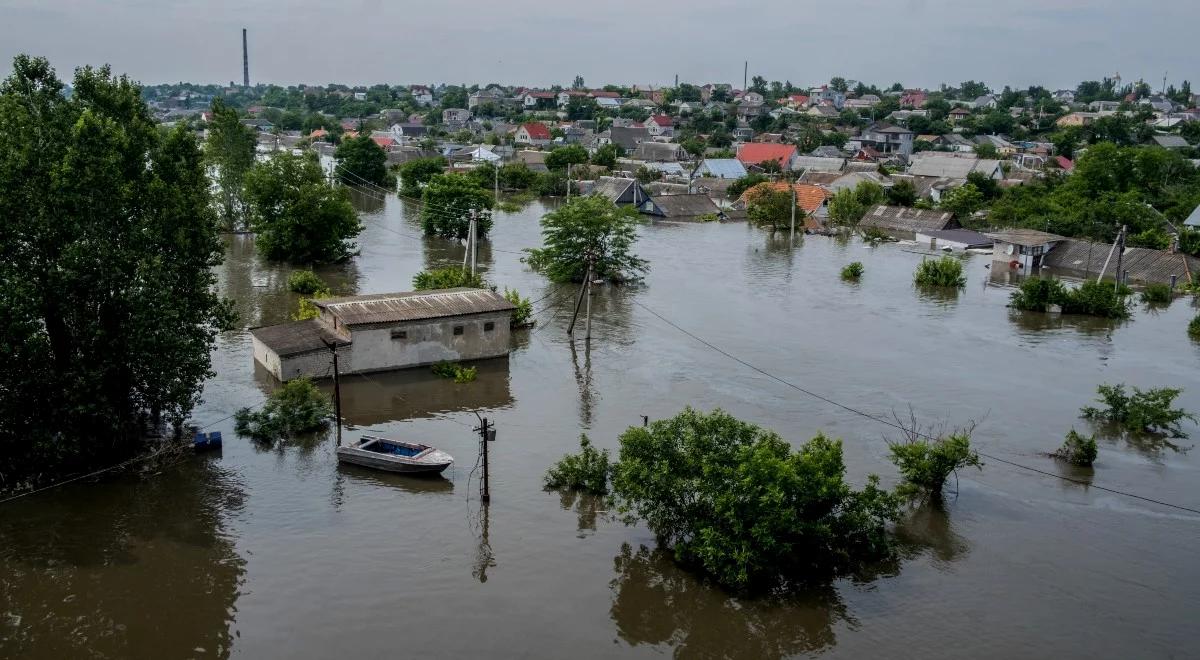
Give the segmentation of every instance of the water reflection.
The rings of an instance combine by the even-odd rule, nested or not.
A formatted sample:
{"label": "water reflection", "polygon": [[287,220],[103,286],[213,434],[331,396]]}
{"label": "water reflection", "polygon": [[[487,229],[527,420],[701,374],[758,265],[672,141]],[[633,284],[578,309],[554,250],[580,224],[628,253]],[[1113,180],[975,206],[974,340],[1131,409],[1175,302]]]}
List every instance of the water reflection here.
{"label": "water reflection", "polygon": [[345,189],[349,191],[351,203],[358,212],[363,215],[376,215],[382,213],[386,204],[386,197],[384,193],[380,191],[364,187],[360,187],[346,186]]}
{"label": "water reflection", "polygon": [[100,488],[90,483],[46,493],[22,503],[11,504],[0,522],[0,607],[7,619],[0,623],[0,656],[15,658],[122,657],[126,658],[229,657],[233,635],[230,630],[245,566],[226,533],[223,512],[240,510],[244,497],[240,486],[212,461],[191,459],[148,479],[122,478],[117,487]]}
{"label": "water reflection", "polygon": [[1060,313],[1029,311],[1010,309],[1009,318],[1023,335],[1039,336],[1050,330],[1072,330],[1082,335],[1096,337],[1111,337],[1112,331],[1120,327],[1123,321],[1083,315],[1065,315]]}
{"label": "water reflection", "polygon": [[956,533],[954,524],[944,503],[931,501],[913,509],[896,525],[896,534],[901,555],[910,558],[927,551],[939,562],[948,563],[962,558],[971,550],[967,539]]}
{"label": "water reflection", "polygon": [[666,552],[641,547],[636,552],[626,543],[613,561],[617,576],[610,584],[614,594],[610,612],[620,639],[633,646],[645,644],[671,646],[676,658],[780,658],[820,651],[837,644],[833,625],[848,618],[845,606],[833,585],[817,586],[786,600],[747,600],[732,598],[726,593],[699,580],[676,566]]}
{"label": "water reflection", "polygon": [[356,483],[363,486],[393,489],[416,495],[440,495],[454,491],[454,483],[441,475],[401,475],[337,462],[337,479]]}
{"label": "water reflection", "polygon": [[581,342],[583,346],[583,366],[581,367],[575,340],[569,342],[575,379],[580,393],[580,417],[581,425],[585,430],[591,427],[595,393],[592,384],[591,355],[591,340],[585,338]]}
{"label": "water reflection", "polygon": [[558,492],[560,499],[560,505],[563,510],[575,512],[578,516],[577,525],[578,537],[583,538],[587,536],[587,532],[592,532],[596,530],[597,521],[603,516],[607,518],[607,498],[569,489],[564,489]]}
{"label": "water reflection", "polygon": [[472,576],[481,583],[487,583],[487,570],[496,566],[495,556],[490,544],[489,534],[490,520],[489,504],[481,501],[478,516],[478,524],[476,554],[472,566]]}

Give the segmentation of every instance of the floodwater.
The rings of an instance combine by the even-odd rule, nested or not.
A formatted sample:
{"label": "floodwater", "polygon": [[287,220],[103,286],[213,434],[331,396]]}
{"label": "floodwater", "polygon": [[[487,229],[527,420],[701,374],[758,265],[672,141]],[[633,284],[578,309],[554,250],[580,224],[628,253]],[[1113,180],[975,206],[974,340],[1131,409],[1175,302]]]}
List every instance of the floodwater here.
{"label": "floodwater", "polygon": [[[260,401],[274,385],[253,363],[247,331],[223,334],[195,424],[224,432],[224,451],[147,474],[69,486],[0,506],[0,656],[17,658],[644,657],[1196,657],[1200,628],[1200,516],[987,460],[983,471],[963,472],[945,509],[919,508],[899,527],[904,549],[899,561],[777,601],[735,599],[682,571],[657,552],[646,528],[620,524],[597,502],[542,491],[542,474],[585,433],[610,450],[625,427],[692,407],[719,408],[773,429],[797,445],[820,431],[843,438],[848,475],[858,484],[873,472],[892,485],[896,472],[886,457],[887,427],[791,389],[695,341],[656,317],[652,310],[716,346],[801,387],[881,417],[914,412],[926,423],[979,424],[973,440],[987,454],[1096,485],[1200,509],[1200,465],[1188,439],[1172,445],[1107,437],[1094,470],[1071,469],[1046,458],[1070,428],[1088,427],[1076,414],[1102,382],[1185,388],[1180,404],[1200,411],[1199,347],[1188,340],[1184,328],[1196,311],[1188,298],[1121,323],[1012,312],[1005,305],[1010,289],[986,270],[987,256],[968,259],[968,288],[948,296],[916,291],[910,277],[921,256],[897,244],[873,247],[816,236],[790,243],[742,224],[646,225],[637,249],[653,266],[643,285],[596,290],[590,347],[566,337],[573,288],[555,288],[520,264],[520,249],[539,244],[540,201],[500,218],[478,257],[489,280],[539,301],[536,329],[518,334],[511,358],[480,363],[478,381],[461,386],[420,371],[346,378],[343,393],[350,438],[367,428],[444,448],[458,459],[442,480],[415,480],[336,465],[331,436],[263,447],[234,435],[230,413]],[[367,224],[356,260],[321,272],[340,294],[404,290],[417,270],[462,262],[460,245],[421,238],[416,213],[399,202],[358,197]],[[260,262],[249,237],[233,237],[219,276],[247,326],[285,321],[297,302],[285,285],[289,269]],[[490,507],[478,501],[476,413],[496,422]],[[839,268],[856,259],[867,267],[861,284],[842,283]]]}

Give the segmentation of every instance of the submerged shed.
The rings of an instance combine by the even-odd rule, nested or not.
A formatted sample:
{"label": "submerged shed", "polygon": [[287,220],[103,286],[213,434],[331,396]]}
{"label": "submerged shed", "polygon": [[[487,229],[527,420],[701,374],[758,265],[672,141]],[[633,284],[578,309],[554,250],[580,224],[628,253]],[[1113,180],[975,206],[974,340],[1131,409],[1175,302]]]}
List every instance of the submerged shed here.
{"label": "submerged shed", "polygon": [[721,211],[706,194],[678,194],[676,195],[660,195],[649,198],[638,208],[642,213],[674,220],[696,220],[703,216],[719,216]]}
{"label": "submerged shed", "polygon": [[917,232],[939,231],[959,228],[960,226],[953,213],[937,210],[928,210],[897,206],[877,205],[867,211],[859,223],[859,228],[872,228],[880,230],[900,238],[915,239]]}
{"label": "submerged shed", "polygon": [[[1200,259],[1182,253],[1138,247],[1125,248],[1120,268],[1128,274],[1129,282],[1146,284],[1151,283],[1171,284],[1173,276],[1177,283],[1186,283],[1200,271]],[[1105,243],[1097,243],[1076,239],[1064,239],[1043,258],[1042,267],[1072,277],[1096,277],[1105,263],[1113,246]],[[1115,279],[1116,257],[1115,252],[1104,276]]]}

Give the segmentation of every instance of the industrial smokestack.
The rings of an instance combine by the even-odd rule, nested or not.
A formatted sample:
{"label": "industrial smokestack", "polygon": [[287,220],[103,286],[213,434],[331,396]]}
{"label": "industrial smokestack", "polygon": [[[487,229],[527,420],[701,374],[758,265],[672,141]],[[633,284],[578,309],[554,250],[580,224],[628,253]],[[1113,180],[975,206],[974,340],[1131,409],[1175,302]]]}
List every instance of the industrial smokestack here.
{"label": "industrial smokestack", "polygon": [[243,28],[242,32],[243,44],[243,74],[244,72],[243,83],[244,87],[249,88],[248,48],[247,41],[247,29]]}

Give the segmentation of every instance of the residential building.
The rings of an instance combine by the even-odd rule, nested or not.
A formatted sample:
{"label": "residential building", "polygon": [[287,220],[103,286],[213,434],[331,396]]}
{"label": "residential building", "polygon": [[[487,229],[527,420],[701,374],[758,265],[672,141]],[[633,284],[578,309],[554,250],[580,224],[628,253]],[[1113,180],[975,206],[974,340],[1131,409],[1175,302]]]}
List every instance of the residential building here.
{"label": "residential building", "polygon": [[671,117],[664,115],[651,115],[644,125],[650,136],[673,137],[674,133],[674,125]]}
{"label": "residential building", "polygon": [[319,311],[318,318],[251,329],[253,355],[275,378],[284,381],[303,376],[320,378],[327,374],[330,356],[329,343],[337,346],[341,374],[347,374],[410,368],[448,361],[474,360],[505,356],[511,351],[510,324],[514,305],[490,289],[458,289],[378,294],[312,300]]}
{"label": "residential building", "polygon": [[689,154],[679,144],[644,141],[632,152],[632,158],[639,160],[653,162],[674,162],[687,159]]}
{"label": "residential building", "polygon": [[899,104],[901,108],[922,108],[926,103],[928,96],[926,92],[922,90],[909,90],[900,96]]}
{"label": "residential building", "polygon": [[442,121],[449,128],[453,130],[457,130],[471,120],[471,113],[469,109],[455,108],[449,108],[442,111]]}
{"label": "residential building", "polygon": [[504,96],[501,92],[491,89],[477,91],[468,96],[468,109],[473,110],[481,105],[490,104],[499,105]]}
{"label": "residential building", "polygon": [[686,221],[693,221],[705,216],[712,216],[719,217],[723,214],[707,194],[677,194],[675,195],[654,195],[641,204],[638,209],[641,213],[673,220]]}
{"label": "residential building", "polygon": [[1121,105],[1121,101],[1107,101],[1099,100],[1088,103],[1088,110],[1092,112],[1113,112],[1118,111]]}
{"label": "residential building", "polygon": [[1097,112],[1073,112],[1063,116],[1056,120],[1056,125],[1060,127],[1079,126],[1086,126],[1091,124],[1101,117],[1101,114]]}
{"label": "residential building", "polygon": [[602,176],[597,178],[590,194],[598,194],[605,197],[617,205],[632,205],[640,208],[641,204],[650,197],[642,186],[636,179],[628,178]]}
{"label": "residential building", "polygon": [[741,162],[736,159],[721,159],[707,158],[702,161],[694,174],[695,176],[716,178],[723,179],[738,179],[747,175],[747,171]]}
{"label": "residential building", "polygon": [[423,106],[430,106],[433,102],[433,98],[432,91],[427,87],[418,85],[410,86],[410,93],[414,102],[418,105]]}
{"label": "residential building", "polygon": [[859,229],[871,228],[878,229],[899,238],[913,240],[918,232],[937,231],[959,228],[959,224],[952,213],[938,210],[927,210],[897,206],[877,205],[867,211],[859,223]]}
{"label": "residential building", "polygon": [[1062,90],[1058,90],[1052,95],[1055,101],[1066,104],[1073,104],[1075,101],[1076,94],[1074,90],[1068,90],[1064,89]]}
{"label": "residential building", "polygon": [[993,263],[1007,263],[1013,268],[1023,269],[1027,273],[1042,266],[1043,257],[1066,238],[1061,236],[1031,229],[1011,229],[985,234],[993,240]]}
{"label": "residential building", "polygon": [[956,106],[949,111],[947,115],[948,120],[952,125],[957,123],[968,117],[973,113],[968,109],[962,106]]}
{"label": "residential building", "polygon": [[913,155],[907,174],[917,176],[965,180],[968,174],[975,172],[979,172],[992,179],[999,180],[1003,178],[1003,173],[1000,161],[996,159],[983,159],[971,156],[937,152],[921,152]]}
{"label": "residential building", "polygon": [[748,143],[740,146],[737,151],[737,160],[747,167],[758,166],[765,161],[774,161],[779,164],[781,169],[786,171],[795,169],[794,164],[798,155],[795,145],[755,143]]}
{"label": "residential building", "polygon": [[810,103],[820,105],[826,105],[831,106],[839,111],[843,108],[846,101],[846,97],[844,93],[838,91],[827,85],[812,88],[809,93]]}
{"label": "residential building", "polygon": [[627,153],[633,152],[641,143],[650,140],[650,133],[645,127],[619,126],[613,125],[609,130],[598,134],[596,142],[597,146],[602,146],[606,144],[614,144],[620,147]]}
{"label": "residential building", "polygon": [[1183,149],[1191,147],[1186,139],[1176,134],[1155,134],[1152,139],[1160,146],[1171,149]]}
{"label": "residential building", "polygon": [[526,110],[553,109],[557,102],[557,96],[554,92],[530,90],[520,96],[522,105]]}
{"label": "residential building", "polygon": [[543,124],[535,122],[530,122],[521,125],[514,134],[514,142],[518,144],[523,144],[537,146],[544,146],[549,144],[552,139],[551,131]]}
{"label": "residential building", "polygon": [[868,146],[883,154],[891,154],[895,153],[907,156],[913,153],[914,133],[906,128],[879,123],[864,129],[860,135],[854,139],[861,147]]}
{"label": "residential building", "polygon": [[[1131,282],[1145,284],[1155,283],[1166,284],[1182,284],[1187,282],[1189,274],[1200,272],[1200,259],[1181,252],[1138,247],[1126,247],[1122,259],[1121,269]],[[1094,278],[1109,260],[1106,277],[1115,276],[1115,260],[1107,259],[1113,245],[1069,238],[1060,241],[1045,253],[1041,263],[1041,268],[1070,276]]]}
{"label": "residential building", "polygon": [[984,249],[993,247],[993,240],[984,234],[972,230],[962,229],[930,230],[921,229],[915,232],[915,241],[920,245],[926,245],[933,250],[956,250],[963,251],[971,249]]}
{"label": "residential building", "polygon": [[972,107],[976,109],[996,109],[998,106],[998,100],[996,96],[991,94],[987,94],[977,97],[972,103]]}

